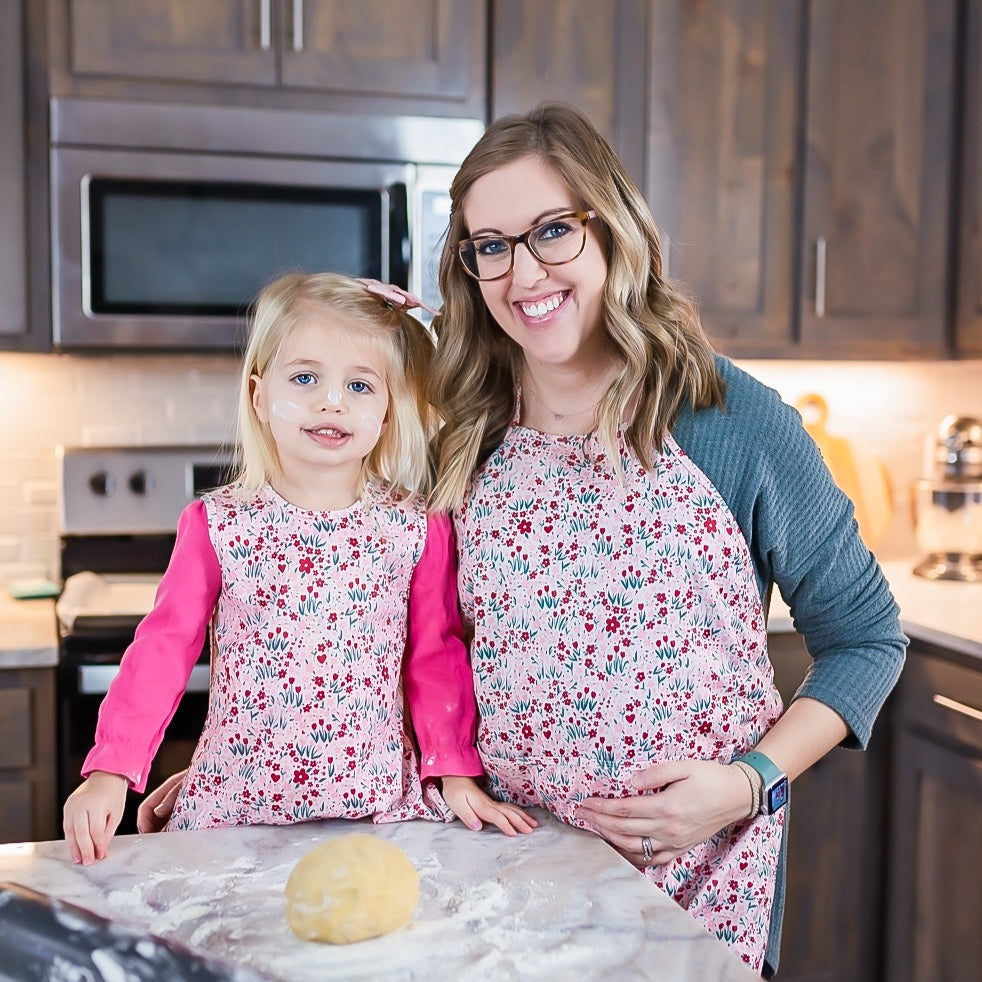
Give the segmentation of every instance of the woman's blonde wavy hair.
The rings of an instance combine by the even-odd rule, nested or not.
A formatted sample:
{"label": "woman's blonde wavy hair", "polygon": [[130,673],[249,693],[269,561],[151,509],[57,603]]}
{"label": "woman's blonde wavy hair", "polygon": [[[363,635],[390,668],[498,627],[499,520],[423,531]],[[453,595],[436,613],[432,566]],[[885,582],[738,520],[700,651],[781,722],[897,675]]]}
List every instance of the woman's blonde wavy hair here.
{"label": "woman's blonde wavy hair", "polygon": [[436,418],[426,396],[426,381],[433,355],[433,340],[418,319],[391,307],[352,278],[334,273],[289,273],[268,284],[256,298],[251,317],[249,339],[241,368],[237,412],[238,435],[242,456],[237,480],[245,490],[254,490],[280,472],[277,450],[269,428],[259,420],[253,405],[253,375],[263,377],[287,339],[298,327],[316,317],[333,322],[340,331],[356,334],[377,347],[385,359],[389,397],[387,424],[376,446],[363,462],[360,479],[362,489],[367,479],[377,482],[395,498],[411,493],[425,497],[432,491],[431,443],[436,431]]}
{"label": "woman's blonde wavy hair", "polygon": [[548,102],[523,115],[508,115],[491,124],[465,159],[451,185],[451,217],[440,262],[439,279],[445,306],[432,325],[439,341],[430,377],[429,396],[444,420],[437,442],[437,485],[431,502],[435,508],[450,509],[460,505],[475,471],[499,445],[515,413],[523,356],[521,348],[498,327],[485,305],[478,282],[465,272],[457,256],[457,244],[469,234],[463,214],[468,192],[479,178],[517,160],[536,156],[553,168],[584,206],[597,212],[605,233],[608,273],[604,289],[604,325],[611,348],[624,365],[598,406],[598,434],[617,461],[617,429],[636,393],[640,393],[625,439],[646,468],[662,450],[663,438],[687,402],[696,408],[722,404],[726,388],[715,367],[713,347],[702,328],[693,301],[663,277],[660,238],[649,207],[612,148],[582,112],[566,103]]}

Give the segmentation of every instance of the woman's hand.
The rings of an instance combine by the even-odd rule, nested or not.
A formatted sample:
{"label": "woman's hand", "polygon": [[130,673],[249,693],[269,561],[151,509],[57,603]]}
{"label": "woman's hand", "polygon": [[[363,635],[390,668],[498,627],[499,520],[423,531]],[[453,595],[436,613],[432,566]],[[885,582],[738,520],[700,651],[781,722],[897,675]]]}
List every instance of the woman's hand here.
{"label": "woman's hand", "polygon": [[88,865],[108,855],[108,845],[121,820],[125,804],[128,782],[124,776],[102,771],[95,771],[68,797],[63,810],[63,827],[66,840],[73,862]]}
{"label": "woman's hand", "polygon": [[538,825],[537,821],[517,806],[496,801],[485,792],[473,777],[445,776],[441,779],[443,797],[449,807],[465,825],[476,831],[482,829],[482,822],[492,823],[503,833],[510,836],[531,833]]}
{"label": "woman's hand", "polygon": [[162,831],[170,819],[180,788],[187,773],[187,768],[169,777],[159,786],[147,794],[139,806],[137,814],[137,828],[140,833],[149,833]]}
{"label": "woman's hand", "polygon": [[357,282],[361,284],[367,291],[380,297],[390,306],[401,308],[407,310],[415,308],[420,308],[435,316],[441,312],[427,305],[422,299],[395,285],[368,278],[356,278]]}
{"label": "woman's hand", "polygon": [[[752,804],[752,789],[746,776],[738,767],[700,760],[680,760],[654,764],[632,775],[631,785],[640,792],[652,791],[656,792],[623,798],[589,798],[578,806],[575,815],[617,849],[628,860],[639,867],[666,863],[706,840],[721,829],[735,821],[748,818]],[[646,855],[644,839],[650,840]]]}

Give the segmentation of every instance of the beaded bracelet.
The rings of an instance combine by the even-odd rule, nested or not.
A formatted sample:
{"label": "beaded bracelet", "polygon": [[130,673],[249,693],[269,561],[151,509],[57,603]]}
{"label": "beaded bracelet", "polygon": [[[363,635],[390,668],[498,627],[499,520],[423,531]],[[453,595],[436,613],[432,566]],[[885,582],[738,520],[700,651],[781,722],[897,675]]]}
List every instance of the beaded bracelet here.
{"label": "beaded bracelet", "polygon": [[762,801],[763,782],[759,773],[749,765],[742,761],[732,761],[732,764],[740,769],[746,776],[750,784],[752,792],[752,810],[747,818],[754,818],[759,814]]}

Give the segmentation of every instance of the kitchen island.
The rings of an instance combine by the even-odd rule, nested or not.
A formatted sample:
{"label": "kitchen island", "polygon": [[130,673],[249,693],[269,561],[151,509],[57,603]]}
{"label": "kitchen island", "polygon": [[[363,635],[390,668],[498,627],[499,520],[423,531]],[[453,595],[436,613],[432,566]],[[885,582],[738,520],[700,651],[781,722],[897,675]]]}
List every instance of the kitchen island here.
{"label": "kitchen island", "polygon": [[[492,828],[475,834],[461,825],[415,821],[378,826],[365,822],[338,821],[117,837],[106,860],[85,868],[71,864],[64,841],[0,845],[0,882],[14,882],[226,962],[232,979],[237,966],[276,980],[388,980],[643,979],[743,982],[758,978],[728,947],[713,937],[595,835],[563,825],[543,811],[534,812],[542,826],[529,836],[507,837]],[[421,900],[410,926],[384,937],[342,947],[301,941],[290,932],[284,917],[284,886],[295,863],[319,842],[354,830],[380,836],[400,845],[420,872]],[[5,942],[0,904],[0,974],[14,968]]]}

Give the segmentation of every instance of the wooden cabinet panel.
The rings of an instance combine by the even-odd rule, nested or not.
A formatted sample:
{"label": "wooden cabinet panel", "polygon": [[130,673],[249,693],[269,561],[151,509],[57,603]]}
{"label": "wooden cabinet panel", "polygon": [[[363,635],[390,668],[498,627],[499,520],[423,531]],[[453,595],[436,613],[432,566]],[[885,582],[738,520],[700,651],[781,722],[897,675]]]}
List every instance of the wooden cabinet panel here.
{"label": "wooden cabinet panel", "polygon": [[484,118],[486,110],[486,0],[244,0],[47,0],[51,11],[52,76],[57,94],[267,105],[291,108],[443,115]]}
{"label": "wooden cabinet panel", "polygon": [[555,0],[551,3],[530,3],[525,0],[495,0],[493,5],[491,117],[526,111],[543,100],[557,99],[569,102],[583,110],[614,147],[639,187],[644,183],[644,117],[646,64],[646,3],[642,0]]}
{"label": "wooden cabinet panel", "polygon": [[678,0],[655,0],[650,25],[651,100],[648,112],[649,154],[645,190],[660,228],[665,232],[669,273],[681,279],[697,298],[705,326],[716,342],[730,354],[766,354],[785,347],[792,339],[796,258],[794,215],[802,12],[802,3],[790,0],[716,0],[694,3]]}
{"label": "wooden cabinet panel", "polygon": [[0,227],[3,231],[3,259],[0,268],[0,339],[24,335],[27,330],[27,233],[24,208],[26,184],[24,99],[23,19],[20,0],[0,4],[0,123],[4,136],[0,143]]}
{"label": "wooden cabinet panel", "polygon": [[[778,976],[781,982],[870,982],[878,977],[882,871],[885,858],[883,801],[889,737],[887,720],[880,718],[866,752],[837,748],[792,783],[789,818],[785,914]],[[788,705],[812,661],[799,634],[777,633],[768,635],[768,647],[779,691]]]}
{"label": "wooden cabinet panel", "polygon": [[382,0],[306,0],[293,11],[299,18],[292,20],[284,38],[281,81],[283,85],[396,98],[421,97],[459,104],[459,116],[484,115],[483,77],[485,34],[482,5],[463,0],[424,0],[395,4]]}
{"label": "wooden cabinet panel", "polygon": [[57,837],[59,807],[56,797],[54,687],[54,668],[0,670],[0,842],[45,840]]}
{"label": "wooden cabinet panel", "polygon": [[276,54],[272,44],[271,0],[75,0],[70,1],[70,70],[77,75],[120,76],[167,80],[270,85],[276,84]]}
{"label": "wooden cabinet panel", "polygon": [[886,977],[893,982],[976,982],[982,961],[982,934],[979,930],[979,913],[982,909],[982,838],[979,833],[979,817],[982,813],[982,758],[957,751],[923,736],[901,733],[896,746],[897,784],[892,806],[897,822],[894,838],[890,887]]}
{"label": "wooden cabinet panel", "polygon": [[982,357],[982,0],[970,0],[967,9],[967,21],[964,37],[966,46],[961,180],[956,214],[959,221],[959,255],[955,349],[959,354]]}
{"label": "wooden cabinet panel", "polygon": [[891,810],[890,862],[887,889],[887,923],[885,979],[895,982],[975,982],[982,962],[982,935],[979,931],[979,912],[982,908],[982,836],[978,830],[982,809],[982,665],[961,661],[914,641],[898,691]]}
{"label": "wooden cabinet panel", "polygon": [[955,96],[955,40],[957,0],[877,0],[864,3],[819,3],[810,5],[804,174],[804,214],[800,314],[802,345],[815,353],[914,355],[943,353],[947,344],[945,328],[950,255],[948,247]]}

